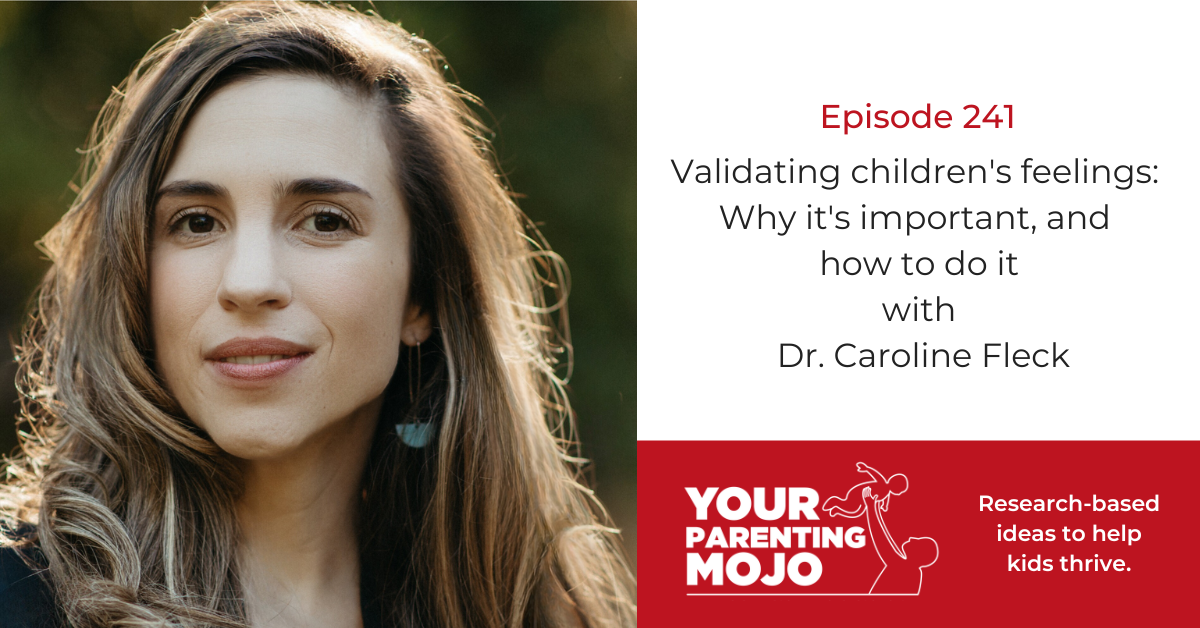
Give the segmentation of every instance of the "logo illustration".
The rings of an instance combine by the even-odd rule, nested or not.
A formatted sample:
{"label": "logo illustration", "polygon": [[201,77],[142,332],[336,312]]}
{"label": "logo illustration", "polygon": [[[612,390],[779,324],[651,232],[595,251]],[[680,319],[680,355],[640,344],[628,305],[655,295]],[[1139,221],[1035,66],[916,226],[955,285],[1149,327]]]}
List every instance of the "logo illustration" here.
{"label": "logo illustration", "polygon": [[938,546],[935,540],[929,537],[910,537],[898,547],[883,519],[883,513],[887,513],[893,496],[900,496],[909,489],[908,478],[902,474],[895,474],[889,477],[860,461],[857,465],[858,472],[868,474],[872,479],[851,487],[844,498],[829,497],[821,508],[832,517],[856,518],[865,516],[867,520],[867,530],[876,552],[884,566],[870,589],[870,594],[919,594],[923,578],[923,569],[934,564],[938,557]]}

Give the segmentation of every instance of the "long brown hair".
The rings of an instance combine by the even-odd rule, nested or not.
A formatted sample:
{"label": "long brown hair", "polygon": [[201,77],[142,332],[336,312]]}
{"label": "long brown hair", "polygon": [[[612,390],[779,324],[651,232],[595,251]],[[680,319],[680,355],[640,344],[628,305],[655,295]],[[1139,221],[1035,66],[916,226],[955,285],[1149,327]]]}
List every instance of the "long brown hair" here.
{"label": "long brown hair", "polygon": [[[560,375],[569,346],[565,331],[565,269],[507,193],[469,95],[444,80],[445,62],[429,43],[380,18],[328,6],[282,2],[219,5],[153,48],[105,105],[89,141],[78,199],[41,244],[52,260],[18,349],[23,428],[21,456],[11,462],[0,504],[8,544],[20,544],[14,530],[37,530],[25,543],[42,555],[64,617],[74,626],[147,625],[244,625],[235,548],[239,539],[233,507],[240,491],[237,465],[185,416],[156,373],[147,308],[150,216],[154,195],[188,119],[214,90],[243,77],[280,72],[319,77],[360,93],[384,107],[396,175],[413,223],[413,299],[434,314],[435,335],[397,365],[364,474],[359,533],[365,606],[377,609],[387,625],[499,626],[636,624],[634,583],[603,510],[579,480],[579,459],[572,456],[572,415]],[[409,448],[394,435],[395,423],[432,422],[436,436],[426,448]]]}

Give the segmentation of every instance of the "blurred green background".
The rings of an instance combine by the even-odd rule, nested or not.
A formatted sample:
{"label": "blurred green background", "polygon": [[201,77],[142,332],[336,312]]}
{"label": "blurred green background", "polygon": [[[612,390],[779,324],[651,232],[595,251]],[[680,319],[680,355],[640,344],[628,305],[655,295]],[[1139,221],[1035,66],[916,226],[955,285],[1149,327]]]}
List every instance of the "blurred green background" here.
{"label": "blurred green background", "polygon": [[[524,210],[569,264],[573,287],[569,303],[576,363],[570,389],[593,485],[621,529],[631,562],[636,564],[636,3],[400,3],[378,2],[373,5],[381,15],[430,40],[444,53],[460,85],[484,100],[484,118],[497,133],[494,147]],[[146,2],[26,3],[0,2],[0,225],[0,327],[10,341],[16,338],[33,290],[48,264],[33,244],[56,222],[74,198],[68,186],[77,172],[86,135],[104,100],[154,42],[200,15],[203,4]],[[17,409],[11,342],[4,342],[0,352],[0,451],[10,452],[17,444],[12,419]],[[353,3],[363,12],[372,5]]]}

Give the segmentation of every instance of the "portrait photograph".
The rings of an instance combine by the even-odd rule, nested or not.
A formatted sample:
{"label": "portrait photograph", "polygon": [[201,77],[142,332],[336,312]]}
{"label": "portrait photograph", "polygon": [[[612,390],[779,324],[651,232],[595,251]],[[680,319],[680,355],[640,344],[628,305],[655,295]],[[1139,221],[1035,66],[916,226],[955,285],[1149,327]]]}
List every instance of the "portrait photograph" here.
{"label": "portrait photograph", "polygon": [[186,626],[190,627],[633,626],[637,624],[637,257],[637,3],[335,3],[278,1],[0,3],[0,215],[10,227],[0,234],[0,453],[7,457],[0,487],[0,627]]}

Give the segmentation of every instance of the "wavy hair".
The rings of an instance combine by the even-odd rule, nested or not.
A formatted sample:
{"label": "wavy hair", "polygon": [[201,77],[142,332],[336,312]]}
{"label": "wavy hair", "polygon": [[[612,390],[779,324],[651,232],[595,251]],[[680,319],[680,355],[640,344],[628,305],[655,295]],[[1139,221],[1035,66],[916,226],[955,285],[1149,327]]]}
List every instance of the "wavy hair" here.
{"label": "wavy hair", "polygon": [[[364,472],[359,524],[364,604],[379,609],[386,625],[494,626],[635,625],[635,584],[602,507],[580,481],[580,459],[573,456],[573,417],[559,373],[570,366],[565,307],[566,269],[514,203],[498,171],[471,96],[444,80],[445,61],[429,43],[378,17],[324,5],[281,3],[232,3],[217,7],[156,45],[106,103],[88,140],[78,198],[41,244],[51,261],[18,348],[22,454],[10,461],[0,503],[5,542],[40,553],[59,605],[70,626],[244,626],[245,620],[236,555],[239,534],[234,509],[241,485],[236,464],[184,414],[156,372],[148,310],[148,262],[153,198],[190,116],[219,88],[242,78],[270,73],[313,75],[362,94],[384,108],[396,178],[413,221],[413,299],[433,314],[435,332],[418,352],[419,376],[403,356],[385,395],[384,407]],[[391,428],[404,421],[431,421],[436,439],[422,450],[403,446]]]}

